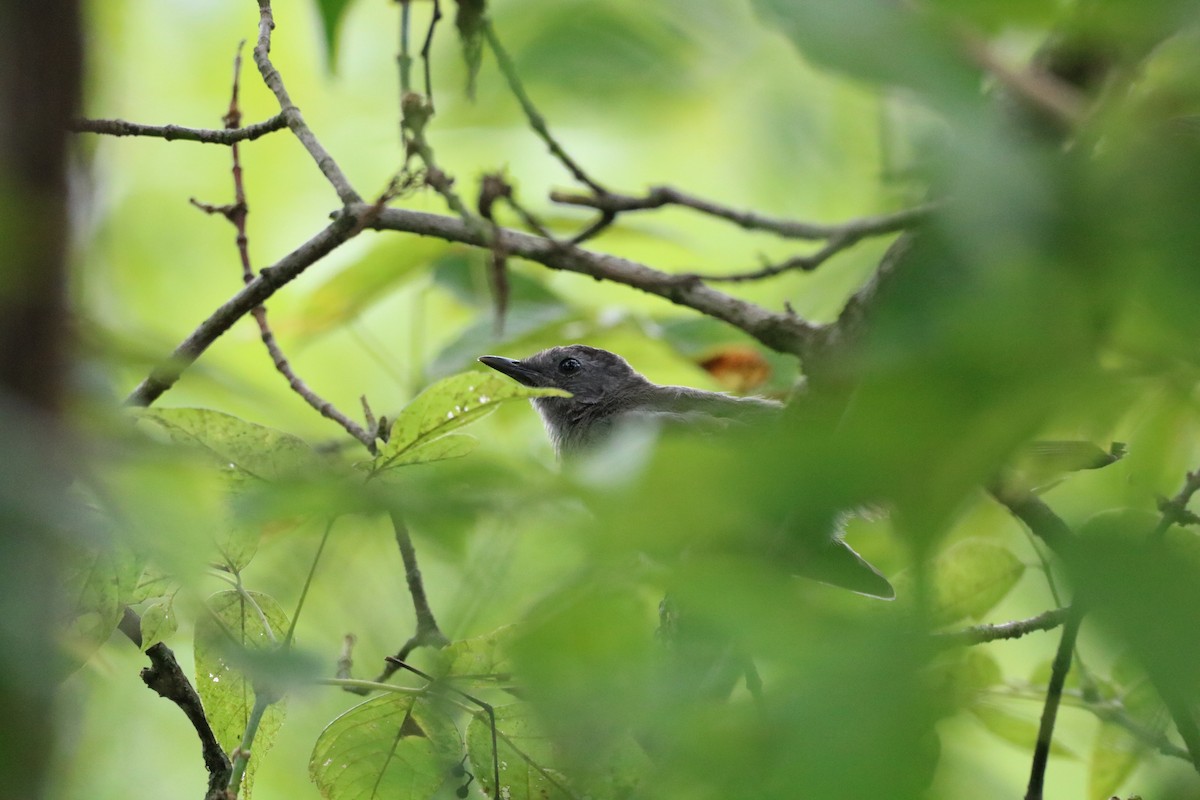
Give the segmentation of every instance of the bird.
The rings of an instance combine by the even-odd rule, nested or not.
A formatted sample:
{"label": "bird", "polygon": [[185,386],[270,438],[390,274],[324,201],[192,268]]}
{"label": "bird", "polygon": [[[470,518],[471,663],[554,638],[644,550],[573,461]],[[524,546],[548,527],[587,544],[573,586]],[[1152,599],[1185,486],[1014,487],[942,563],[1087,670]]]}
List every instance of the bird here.
{"label": "bird", "polygon": [[[655,384],[636,371],[623,357],[606,350],[578,343],[548,348],[520,360],[494,355],[480,356],[478,361],[528,387],[562,389],[571,395],[532,397],[532,404],[540,415],[559,460],[571,460],[592,451],[626,425],[656,423],[708,431],[775,420],[783,414],[783,403],[763,397],[741,397],[683,386]],[[890,600],[896,595],[887,578],[843,541],[835,524],[831,530],[817,535],[787,536],[789,561],[795,561],[796,573],[871,597]]]}

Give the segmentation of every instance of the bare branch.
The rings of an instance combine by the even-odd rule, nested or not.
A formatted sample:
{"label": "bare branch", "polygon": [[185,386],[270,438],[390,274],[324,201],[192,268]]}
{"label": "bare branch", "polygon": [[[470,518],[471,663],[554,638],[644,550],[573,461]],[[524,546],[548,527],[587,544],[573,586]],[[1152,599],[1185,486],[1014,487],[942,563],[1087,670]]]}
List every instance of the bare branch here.
{"label": "bare branch", "polygon": [[221,335],[240,319],[309,267],[349,239],[357,219],[352,215],[338,214],[332,223],[270,267],[264,269],[249,283],[228,301],[217,309],[188,336],[172,353],[169,359],[150,373],[124,401],[127,406],[148,406],[174,385],[184,371]]}
{"label": "bare branch", "polygon": [[[225,800],[225,792],[232,769],[231,762],[218,741],[207,718],[200,698],[171,650],[159,641],[145,650],[151,665],[141,670],[141,678],[148,688],[178,706],[192,724],[201,742],[203,757],[209,776],[206,800]],[[119,628],[135,646],[141,647],[140,620],[135,612],[126,607]]]}
{"label": "bare branch", "polygon": [[266,120],[233,130],[227,129],[200,129],[183,127],[175,125],[155,126],[114,119],[77,119],[68,126],[71,131],[79,133],[95,133],[119,137],[134,136],[161,138],[168,141],[181,140],[210,144],[231,145],[241,141],[251,141],[273,132],[284,129],[288,126],[285,115],[281,113]]}
{"label": "bare branch", "polygon": [[995,624],[984,624],[970,627],[960,631],[938,634],[935,638],[938,644],[947,646],[972,645],[1002,640],[1019,638],[1033,632],[1050,630],[1063,624],[1069,613],[1067,607],[1049,610],[1031,618]]}
{"label": "bare branch", "polygon": [[[338,410],[333,404],[317,395],[294,371],[278,343],[268,322],[266,307],[260,304],[254,307],[251,312],[260,330],[260,336],[277,371],[287,379],[290,388],[319,413],[338,424],[374,454],[376,448],[373,435]],[[236,228],[236,245],[242,269],[243,281],[247,285],[255,279],[249,254],[247,230],[248,205],[245,191],[239,146],[236,142],[231,145],[232,177],[234,189],[234,202],[228,206],[216,208],[192,201],[196,205],[210,213],[221,212]],[[242,60],[240,44],[234,63],[234,71],[229,108],[224,118],[228,129],[236,130],[240,124],[241,114],[239,103],[240,73]]]}
{"label": "bare branch", "polygon": [[482,25],[482,35],[495,56],[501,72],[526,116],[530,126],[546,145],[551,153],[558,159],[576,180],[587,186],[600,196],[607,196],[608,192],[602,185],[588,175],[584,169],[567,153],[550,132],[545,119],[538,110],[526,92],[511,58],[500,42],[489,19],[485,19]]}
{"label": "bare branch", "polygon": [[[658,296],[734,325],[778,352],[795,354],[803,357],[815,343],[822,328],[787,313],[772,313],[761,307],[714,290],[693,277],[674,275],[620,257],[583,250],[501,227],[498,235],[507,254],[539,263],[552,269],[574,272],[627,285]],[[410,232],[483,247],[489,246],[482,234],[468,229],[462,221],[442,216],[387,207],[367,227]],[[357,204],[346,209],[353,214],[360,214],[371,208],[364,204]]]}
{"label": "bare branch", "polygon": [[1195,492],[1200,491],[1200,469],[1187,473],[1183,487],[1173,498],[1161,498],[1158,505],[1161,516],[1159,523],[1151,534],[1151,540],[1159,540],[1173,524],[1190,525],[1200,524],[1200,517],[1186,508]]}
{"label": "bare branch", "polygon": [[1031,532],[1042,540],[1057,554],[1061,556],[1072,540],[1074,534],[1062,519],[1046,504],[1029,490],[1010,487],[996,483],[987,488],[994,498],[1009,509],[1011,513],[1028,527]]}
{"label": "bare branch", "polygon": [[841,223],[829,225],[771,217],[754,212],[735,209],[692,196],[670,187],[652,187],[646,196],[640,197],[611,193],[597,195],[557,192],[551,193],[551,199],[559,203],[593,208],[603,212],[619,213],[660,208],[671,205],[687,208],[731,222],[744,229],[770,232],[782,237],[808,240],[857,239],[902,231],[922,221],[939,206],[932,203],[888,214],[857,218]]}
{"label": "bare branch", "polygon": [[415,550],[405,522],[397,512],[392,512],[391,517],[397,542],[405,568],[406,583],[413,602],[417,625],[415,633],[400,649],[395,656],[387,658],[383,671],[374,681],[378,683],[385,682],[401,666],[393,662],[404,662],[417,647],[430,646],[438,648],[444,647],[450,643],[438,626],[427,599]]}
{"label": "bare branch", "polygon": [[281,76],[269,59],[271,34],[275,26],[270,0],[258,0],[260,15],[258,40],[253,52],[255,62],[266,85],[276,97],[288,127],[310,154],[323,174],[336,191],[343,204],[361,202],[362,198],[352,186],[335,161],[320,143],[305,121],[299,109],[292,101],[285,87]]}
{"label": "bare branch", "polygon": [[1062,634],[1053,664],[1037,738],[1025,800],[1042,800],[1045,772],[1049,757],[1057,713],[1083,616],[1081,609],[1072,608],[1066,618]]}

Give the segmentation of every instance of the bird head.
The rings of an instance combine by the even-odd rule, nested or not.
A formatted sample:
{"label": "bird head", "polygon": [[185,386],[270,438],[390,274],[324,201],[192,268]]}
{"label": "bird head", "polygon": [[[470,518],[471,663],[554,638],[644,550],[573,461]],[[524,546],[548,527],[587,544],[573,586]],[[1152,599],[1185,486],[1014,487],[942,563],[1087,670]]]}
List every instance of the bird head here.
{"label": "bird head", "polygon": [[602,404],[648,382],[621,357],[608,351],[580,344],[548,348],[521,361],[497,356],[481,356],[479,361],[529,387],[561,389],[571,393],[571,398],[538,398],[587,405]]}

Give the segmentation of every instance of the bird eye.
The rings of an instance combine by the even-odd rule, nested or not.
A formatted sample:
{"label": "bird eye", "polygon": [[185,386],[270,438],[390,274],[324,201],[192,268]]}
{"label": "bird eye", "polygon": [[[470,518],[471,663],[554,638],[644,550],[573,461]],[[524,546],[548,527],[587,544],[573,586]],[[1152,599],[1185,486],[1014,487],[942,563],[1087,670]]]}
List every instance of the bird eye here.
{"label": "bird eye", "polygon": [[577,373],[582,367],[580,361],[574,358],[569,357],[562,360],[558,366],[560,373],[567,375],[571,375]]}

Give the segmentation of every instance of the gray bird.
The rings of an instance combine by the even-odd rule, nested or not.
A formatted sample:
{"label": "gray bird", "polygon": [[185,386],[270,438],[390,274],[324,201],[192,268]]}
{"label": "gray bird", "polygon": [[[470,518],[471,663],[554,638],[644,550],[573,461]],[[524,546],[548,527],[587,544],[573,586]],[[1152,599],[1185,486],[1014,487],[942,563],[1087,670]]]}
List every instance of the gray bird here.
{"label": "gray bird", "polygon": [[[636,372],[623,358],[611,352],[581,344],[553,347],[521,360],[489,355],[480,357],[479,361],[529,387],[558,388],[570,392],[572,397],[541,397],[531,400],[544,423],[559,458],[569,459],[606,440],[619,426],[644,421],[683,424],[690,427],[715,428],[777,417],[784,406],[776,401],[755,397],[739,397],[687,387],[655,384]],[[798,573],[870,596],[891,600],[895,595],[892,586],[882,575],[836,535],[786,537],[789,561],[796,564]]]}
{"label": "gray bird", "polygon": [[676,422],[716,427],[780,411],[782,405],[776,401],[755,397],[739,397],[687,387],[656,385],[638,373],[620,356],[605,350],[580,344],[549,348],[521,361],[497,356],[481,356],[479,361],[527,386],[559,388],[572,393],[571,397],[541,397],[532,401],[543,420],[557,454],[563,459],[582,452],[608,437],[618,426],[640,420],[652,420],[667,423]]}

